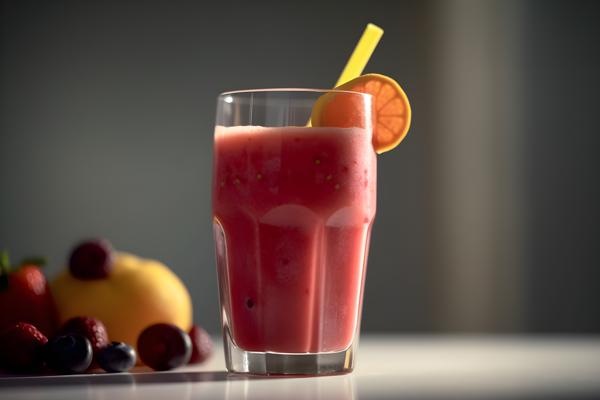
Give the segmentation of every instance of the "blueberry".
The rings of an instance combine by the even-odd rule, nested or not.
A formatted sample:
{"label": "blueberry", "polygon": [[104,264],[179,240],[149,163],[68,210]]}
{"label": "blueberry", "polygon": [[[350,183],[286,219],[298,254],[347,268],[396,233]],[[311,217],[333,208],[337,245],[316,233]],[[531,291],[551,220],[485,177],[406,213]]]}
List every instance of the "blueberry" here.
{"label": "blueberry", "polygon": [[121,342],[114,342],[99,351],[96,359],[101,368],[108,372],[124,372],[129,370],[135,365],[137,358],[135,350],[128,344]]}
{"label": "blueberry", "polygon": [[85,371],[91,364],[93,355],[91,344],[88,339],[81,335],[75,334],[68,334],[55,337],[48,342],[45,347],[45,357],[49,367],[57,372],[70,373],[80,373]]}
{"label": "blueberry", "polygon": [[83,280],[99,279],[107,277],[112,269],[113,265],[113,250],[112,246],[107,240],[101,239],[95,239],[93,240],[85,241],[77,245],[72,252],[69,261],[69,268],[72,275],[76,278]]}

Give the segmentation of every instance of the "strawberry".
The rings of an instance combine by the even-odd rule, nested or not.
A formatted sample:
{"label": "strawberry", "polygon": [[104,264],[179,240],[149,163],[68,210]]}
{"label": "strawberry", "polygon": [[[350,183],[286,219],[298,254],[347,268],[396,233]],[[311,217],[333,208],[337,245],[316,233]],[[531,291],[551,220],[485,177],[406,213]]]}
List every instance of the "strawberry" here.
{"label": "strawberry", "polygon": [[17,269],[11,268],[6,251],[0,253],[0,330],[17,322],[26,322],[35,326],[46,335],[52,335],[55,329],[57,316],[54,301],[45,277],[40,268],[44,260],[37,259],[25,260]]}
{"label": "strawberry", "polygon": [[32,372],[41,370],[43,366],[43,350],[48,340],[44,334],[39,331],[36,327],[30,324],[22,322],[18,322],[7,327],[0,334],[0,367],[10,372],[20,373],[21,372]]}

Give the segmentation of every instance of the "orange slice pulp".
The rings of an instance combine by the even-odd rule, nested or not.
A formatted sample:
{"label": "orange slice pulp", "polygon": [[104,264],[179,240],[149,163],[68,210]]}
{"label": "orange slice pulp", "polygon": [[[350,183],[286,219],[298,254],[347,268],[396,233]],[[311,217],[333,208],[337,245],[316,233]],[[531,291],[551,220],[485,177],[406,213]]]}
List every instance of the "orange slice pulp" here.
{"label": "orange slice pulp", "polygon": [[[397,82],[391,78],[380,74],[365,74],[335,88],[335,89],[372,94],[372,121],[373,137],[372,141],[375,151],[379,154],[393,149],[403,140],[409,130],[411,119],[411,108],[406,94]],[[318,99],[313,108],[311,118],[311,126],[332,127],[364,127],[365,111],[363,99],[358,96],[345,95],[341,93],[331,92]]]}

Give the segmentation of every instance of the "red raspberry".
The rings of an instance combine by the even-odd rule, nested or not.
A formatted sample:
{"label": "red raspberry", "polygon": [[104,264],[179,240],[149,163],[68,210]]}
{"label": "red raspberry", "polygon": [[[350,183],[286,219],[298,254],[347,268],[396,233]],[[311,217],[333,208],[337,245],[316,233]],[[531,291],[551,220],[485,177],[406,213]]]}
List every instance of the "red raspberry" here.
{"label": "red raspberry", "polygon": [[72,275],[77,279],[86,280],[100,279],[108,277],[113,267],[114,257],[114,252],[111,244],[107,240],[101,239],[94,239],[79,243],[73,250],[69,259],[69,268]]}
{"label": "red raspberry", "polygon": [[208,359],[212,354],[213,348],[213,344],[210,336],[204,329],[197,325],[193,325],[189,332],[189,334],[192,344],[192,354],[190,359],[189,364],[201,363]]}
{"label": "red raspberry", "polygon": [[48,340],[45,335],[38,330],[35,326],[24,322],[19,322],[0,332],[0,366],[7,371],[18,373],[39,371],[43,366],[43,349]]}
{"label": "red raspberry", "polygon": [[98,319],[90,317],[74,317],[67,321],[62,327],[61,332],[63,335],[68,334],[78,334],[83,336],[90,341],[94,355],[100,350],[108,345],[109,343],[107,331],[104,324]]}

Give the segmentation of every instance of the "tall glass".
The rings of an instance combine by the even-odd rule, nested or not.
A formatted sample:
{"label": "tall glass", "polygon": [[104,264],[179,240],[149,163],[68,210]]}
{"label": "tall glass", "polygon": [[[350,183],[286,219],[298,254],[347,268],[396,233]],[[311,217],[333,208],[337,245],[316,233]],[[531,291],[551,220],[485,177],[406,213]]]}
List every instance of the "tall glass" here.
{"label": "tall glass", "polygon": [[[222,93],[218,98],[215,134],[212,199],[214,229],[226,363],[230,372],[262,374],[323,374],[352,371],[359,330],[363,291],[370,234],[376,210],[376,155],[372,146],[371,95],[356,92],[297,89],[271,89]],[[328,109],[326,127],[312,127],[309,122],[315,102],[320,98],[326,100],[335,96],[339,111]]]}

